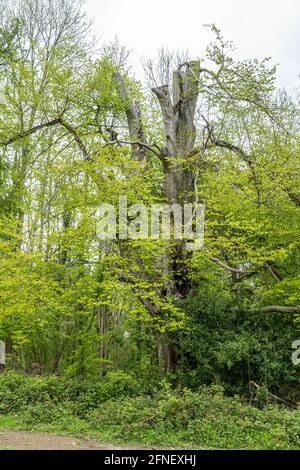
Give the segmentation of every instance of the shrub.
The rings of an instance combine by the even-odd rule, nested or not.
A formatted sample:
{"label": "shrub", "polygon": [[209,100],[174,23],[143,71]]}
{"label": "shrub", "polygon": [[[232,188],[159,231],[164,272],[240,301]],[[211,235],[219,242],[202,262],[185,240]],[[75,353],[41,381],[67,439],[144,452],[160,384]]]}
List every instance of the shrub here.
{"label": "shrub", "polygon": [[119,396],[134,396],[142,393],[143,389],[141,384],[132,376],[122,371],[109,372],[105,377],[95,381],[82,381],[78,379],[55,376],[29,376],[11,371],[7,371],[0,375],[0,413],[14,413],[19,411],[25,406],[34,404],[59,403],[62,401],[71,402],[78,413],[83,412],[87,409],[96,407],[102,402],[111,398]]}
{"label": "shrub", "polygon": [[300,425],[300,410],[293,412],[281,407],[271,406],[261,410],[243,403],[239,397],[225,397],[219,387],[202,387],[197,393],[187,389],[180,389],[159,395],[155,398],[143,397],[128,398],[121,400],[110,400],[104,403],[97,409],[90,412],[87,418],[94,429],[111,429],[111,438],[131,442],[135,441],[153,445],[184,446],[211,448],[253,448],[261,449],[294,448],[300,445],[299,433]]}
{"label": "shrub", "polygon": [[226,396],[221,386],[203,386],[194,391],[179,387],[172,389],[170,385],[163,382],[159,388],[152,390],[151,396],[146,394],[146,388],[136,379],[121,371],[113,372],[97,382],[81,382],[74,379],[53,376],[37,377],[28,377],[9,371],[0,375],[0,414],[15,414],[26,429],[72,432],[86,432],[115,441],[136,443],[150,445],[203,448],[270,449],[295,449],[300,447],[300,409],[292,411],[282,406],[268,406],[259,408],[246,404],[239,396]]}

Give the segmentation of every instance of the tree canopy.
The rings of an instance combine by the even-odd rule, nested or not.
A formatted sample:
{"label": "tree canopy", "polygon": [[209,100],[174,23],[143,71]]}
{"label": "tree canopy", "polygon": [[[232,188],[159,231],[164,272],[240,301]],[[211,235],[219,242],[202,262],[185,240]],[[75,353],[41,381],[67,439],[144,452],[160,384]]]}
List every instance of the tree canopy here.
{"label": "tree canopy", "polygon": [[[290,359],[292,342],[297,336],[300,318],[300,154],[299,103],[275,86],[276,70],[270,59],[235,61],[232,47],[213,24],[215,41],[208,46],[204,57],[194,60],[185,53],[175,53],[162,49],[155,60],[144,61],[145,83],[139,82],[127,64],[127,51],[117,42],[96,49],[91,39],[90,26],[79,1],[59,0],[1,2],[0,45],[0,252],[0,338],[6,341],[10,364],[27,371],[36,363],[46,372],[63,372],[94,377],[115,369],[129,369],[144,377],[167,375],[170,379],[193,387],[218,381],[232,391],[245,392],[251,379],[264,384],[276,392],[288,386],[293,395],[297,372]],[[97,237],[98,209],[101,204],[119,205],[119,196],[127,196],[128,205],[142,203],[149,208],[155,204],[205,204],[204,246],[200,250],[188,251],[184,240],[119,239],[104,241]]]}

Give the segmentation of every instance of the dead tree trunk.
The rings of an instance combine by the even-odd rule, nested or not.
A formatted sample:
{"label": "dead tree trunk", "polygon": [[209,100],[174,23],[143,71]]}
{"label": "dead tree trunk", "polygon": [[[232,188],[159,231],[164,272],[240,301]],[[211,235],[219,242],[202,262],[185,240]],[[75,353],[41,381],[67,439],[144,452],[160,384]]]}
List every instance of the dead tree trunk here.
{"label": "dead tree trunk", "polygon": [[[173,74],[173,100],[168,85],[163,85],[153,89],[159,102],[163,117],[165,130],[165,146],[161,152],[161,159],[163,164],[165,179],[165,192],[167,201],[170,205],[176,203],[180,204],[196,202],[195,189],[195,170],[189,157],[193,152],[196,138],[195,115],[198,96],[198,81],[200,70],[200,63],[196,61],[191,61],[179,67]],[[189,255],[185,249],[184,242],[175,242],[169,255],[170,276],[173,294],[182,297],[187,295],[190,289],[190,282],[187,268]]]}
{"label": "dead tree trunk", "polygon": [[[196,202],[195,189],[195,169],[189,156],[193,154],[196,136],[195,115],[198,96],[200,67],[199,61],[191,61],[180,66],[173,74],[172,93],[166,84],[152,89],[158,100],[163,117],[165,134],[165,144],[157,153],[162,163],[164,174],[165,197],[168,205],[177,204],[192,203]],[[169,295],[176,297],[186,297],[191,289],[188,268],[188,262],[190,255],[186,250],[184,241],[177,241],[172,243],[166,256],[169,273],[169,281],[165,291]],[[129,134],[133,143],[139,140],[140,144],[132,144],[132,154],[141,164],[144,169],[147,163],[146,159],[149,149],[143,129],[140,112],[135,101],[130,98],[130,93],[119,73],[115,75],[119,91],[126,104],[126,111]],[[176,352],[172,343],[168,338],[157,335],[157,342],[158,360],[162,371],[176,370]]]}
{"label": "dead tree trunk", "polygon": [[[193,61],[177,69],[173,75],[173,101],[167,84],[153,89],[160,105],[164,121],[165,131],[165,146],[161,152],[161,159],[163,166],[165,178],[165,193],[168,204],[175,204],[195,203],[195,171],[188,159],[194,148],[196,135],[196,130],[194,121],[198,94],[198,79],[200,71],[200,65],[198,61]],[[191,287],[188,269],[188,262],[190,255],[185,249],[183,240],[173,243],[168,254],[169,276],[170,281],[167,292],[175,297],[187,297]],[[170,341],[163,340],[163,344],[160,344],[159,351],[161,368],[165,371],[176,370],[177,366],[176,346]]]}
{"label": "dead tree trunk", "polygon": [[143,128],[140,110],[137,103],[135,99],[132,99],[130,91],[126,83],[120,73],[116,72],[114,76],[117,84],[118,90],[122,98],[126,104],[126,112],[128,128],[131,141],[135,143],[132,144],[132,154],[133,158],[137,160],[141,169],[145,168],[147,161],[147,148],[142,144],[146,144],[146,138],[144,133]]}
{"label": "dead tree trunk", "polygon": [[188,160],[188,156],[193,151],[196,137],[196,130],[194,121],[198,94],[198,79],[200,71],[200,63],[197,61],[192,61],[180,67],[173,73],[173,101],[168,85],[164,85],[152,89],[158,99],[164,120],[165,132],[165,146],[161,151],[161,155],[165,176],[165,190],[168,203],[175,203],[194,202],[194,187],[195,180],[194,171]]}

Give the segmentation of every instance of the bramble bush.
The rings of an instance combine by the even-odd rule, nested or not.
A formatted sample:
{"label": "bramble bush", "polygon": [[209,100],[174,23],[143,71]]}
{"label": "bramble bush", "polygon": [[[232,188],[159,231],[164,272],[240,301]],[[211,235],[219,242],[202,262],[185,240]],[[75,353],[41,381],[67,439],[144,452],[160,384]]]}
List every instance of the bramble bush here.
{"label": "bramble bush", "polygon": [[174,388],[164,380],[150,391],[140,381],[123,371],[117,371],[109,374],[96,382],[80,381],[76,379],[57,376],[46,376],[32,377],[8,371],[0,375],[0,414],[6,416],[15,415],[19,427],[24,429],[89,434],[107,440],[149,445],[172,446],[188,448],[289,449],[300,449],[300,408],[291,410],[283,406],[270,405],[259,408],[249,404],[239,396],[226,396],[221,386],[202,386],[196,390],[178,387]]}
{"label": "bramble bush", "polygon": [[122,400],[110,400],[104,403],[96,410],[91,411],[87,418],[94,429],[111,429],[110,438],[130,442],[139,442],[142,435],[144,443],[154,445],[183,446],[210,448],[246,448],[261,449],[296,448],[300,446],[300,409],[293,412],[285,408],[272,405],[262,409],[246,404],[238,397],[225,397],[221,387],[202,387],[196,392],[186,389],[180,389],[161,392],[155,398],[143,397],[126,398]]}
{"label": "bramble bush", "polygon": [[78,378],[57,376],[53,375],[45,376],[28,376],[9,370],[0,375],[0,413],[14,413],[18,412],[28,405],[44,405],[61,403],[62,402],[76,404],[78,410],[84,411],[85,409],[97,407],[100,403],[114,397],[129,396],[133,396],[144,392],[145,388],[142,383],[129,374],[122,371],[114,371],[110,372],[104,377],[96,381],[83,381]]}

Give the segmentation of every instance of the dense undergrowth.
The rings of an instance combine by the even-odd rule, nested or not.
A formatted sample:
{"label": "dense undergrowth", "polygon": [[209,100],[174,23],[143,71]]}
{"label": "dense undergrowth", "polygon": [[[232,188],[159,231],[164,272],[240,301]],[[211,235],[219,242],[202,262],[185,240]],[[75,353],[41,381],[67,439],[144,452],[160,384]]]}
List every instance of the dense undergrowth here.
{"label": "dense undergrowth", "polygon": [[96,382],[56,376],[28,376],[11,371],[7,371],[0,375],[0,427],[52,432],[91,435],[103,440],[126,443],[187,448],[295,449],[300,448],[300,408],[291,410],[282,406],[268,405],[260,405],[259,397],[254,397],[251,404],[238,397],[227,397],[219,386],[202,387],[195,391],[184,388],[171,388],[167,382],[146,385],[130,375],[121,371],[110,373],[103,379]]}

